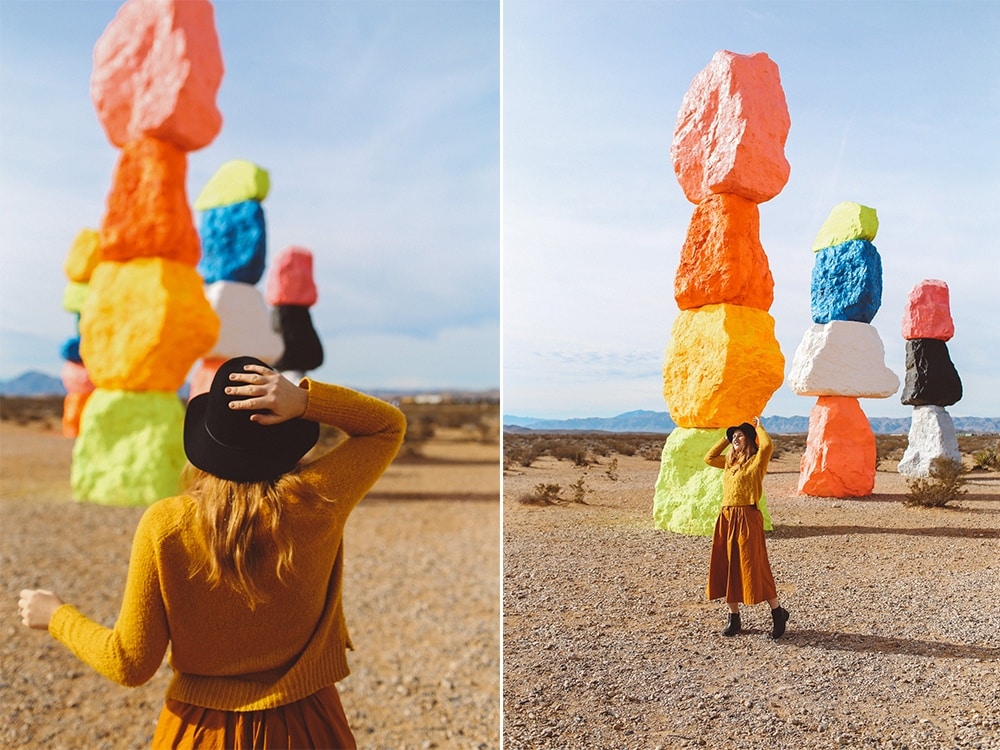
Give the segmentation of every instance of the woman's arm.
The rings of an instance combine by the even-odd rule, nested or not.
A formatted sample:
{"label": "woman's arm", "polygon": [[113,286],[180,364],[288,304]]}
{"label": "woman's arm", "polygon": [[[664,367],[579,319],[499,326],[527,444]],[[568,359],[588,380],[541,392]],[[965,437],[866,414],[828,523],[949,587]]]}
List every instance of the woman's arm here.
{"label": "woman's arm", "polygon": [[726,460],[723,454],[730,441],[725,437],[722,437],[710,450],[706,455],[704,459],[705,463],[716,468],[724,469],[726,464]]}

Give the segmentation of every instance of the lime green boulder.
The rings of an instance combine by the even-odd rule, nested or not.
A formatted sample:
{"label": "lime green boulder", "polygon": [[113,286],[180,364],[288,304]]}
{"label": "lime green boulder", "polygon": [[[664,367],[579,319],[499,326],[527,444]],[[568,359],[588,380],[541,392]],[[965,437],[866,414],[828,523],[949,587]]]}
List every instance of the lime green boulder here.
{"label": "lime green boulder", "polygon": [[175,392],[106,390],[98,388],[89,396],[82,415],[80,432],[73,449],[71,481],[74,496],[77,500],[107,505],[143,506],[178,494],[180,475],[186,460],[183,445],[184,406]]}
{"label": "lime green boulder", "polygon": [[263,202],[269,191],[269,173],[259,166],[244,160],[232,160],[224,163],[208,181],[194,202],[194,208],[199,211],[226,206],[247,201]]}
{"label": "lime green boulder", "polygon": [[[660,473],[655,486],[653,514],[655,527],[683,534],[699,536],[711,536],[721,507],[723,492],[721,470],[707,465],[703,458],[715,444],[726,435],[724,429],[678,428],[671,432],[666,441],[662,452]],[[769,531],[773,528],[766,504],[766,498],[762,496],[759,506],[764,518],[764,528]]]}
{"label": "lime green boulder", "polygon": [[842,202],[834,207],[821,227],[812,247],[813,252],[854,240],[863,240],[872,242],[876,236],[879,224],[876,209],[853,202]]}

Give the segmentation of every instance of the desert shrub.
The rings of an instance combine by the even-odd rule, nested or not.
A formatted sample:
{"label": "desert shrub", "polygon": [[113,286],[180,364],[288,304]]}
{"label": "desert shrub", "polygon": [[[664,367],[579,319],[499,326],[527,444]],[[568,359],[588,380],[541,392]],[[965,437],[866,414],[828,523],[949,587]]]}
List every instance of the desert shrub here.
{"label": "desert shrub", "polygon": [[1000,442],[994,448],[985,448],[975,452],[972,456],[974,468],[993,471],[1000,470]]}
{"label": "desert shrub", "polygon": [[525,467],[529,467],[540,457],[540,453],[535,445],[528,444],[519,446],[513,446],[504,451],[504,462],[505,468],[510,468],[515,465]]}
{"label": "desert shrub", "polygon": [[560,501],[561,486],[556,483],[539,483],[534,487],[532,492],[524,494],[519,498],[519,502],[523,504],[534,505],[553,505]]}
{"label": "desert shrub", "polygon": [[618,469],[618,460],[616,457],[611,460],[605,473],[611,481],[615,481],[619,478]]}
{"label": "desert shrub", "polygon": [[913,505],[925,507],[943,507],[949,502],[966,493],[964,486],[966,479],[961,462],[950,460],[944,457],[938,457],[933,460],[928,477],[915,478],[907,481],[909,490],[903,502],[908,505]]}
{"label": "desert shrub", "polygon": [[612,451],[625,456],[634,456],[638,448],[635,442],[622,439],[612,440],[609,447]]}
{"label": "desert shrub", "polygon": [[572,490],[572,501],[576,503],[586,504],[585,502],[585,498],[589,490],[585,485],[584,476],[581,476],[576,482],[570,485],[570,489]]}
{"label": "desert shrub", "polygon": [[560,460],[572,460],[576,466],[585,466],[589,464],[587,454],[587,450],[583,447],[572,443],[560,442],[552,446],[549,450],[550,455]]}

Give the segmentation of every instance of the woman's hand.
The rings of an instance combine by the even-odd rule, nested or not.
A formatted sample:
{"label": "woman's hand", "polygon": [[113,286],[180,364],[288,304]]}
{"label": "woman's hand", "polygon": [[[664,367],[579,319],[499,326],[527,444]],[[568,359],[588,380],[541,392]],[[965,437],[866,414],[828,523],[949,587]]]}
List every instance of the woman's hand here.
{"label": "woman's hand", "polygon": [[24,625],[34,629],[47,630],[54,612],[65,603],[57,596],[48,590],[33,590],[25,589],[20,592],[20,598],[18,604],[19,614]]}
{"label": "woman's hand", "polygon": [[244,396],[242,400],[230,400],[230,408],[238,410],[262,410],[266,413],[251,414],[250,419],[263,425],[273,425],[299,417],[305,412],[308,399],[307,391],[292,383],[277,371],[257,365],[245,365],[243,373],[232,373],[229,378],[235,384],[226,387],[226,394]]}
{"label": "woman's hand", "polygon": [[755,416],[750,420],[752,425],[756,428],[760,425],[760,418],[759,416]]}

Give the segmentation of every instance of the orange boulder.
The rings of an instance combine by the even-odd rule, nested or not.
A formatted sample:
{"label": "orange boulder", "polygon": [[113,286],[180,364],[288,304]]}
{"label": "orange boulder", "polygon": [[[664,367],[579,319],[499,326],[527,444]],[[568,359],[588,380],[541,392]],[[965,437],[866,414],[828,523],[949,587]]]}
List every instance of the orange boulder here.
{"label": "orange boulder", "polygon": [[192,266],[168,260],[148,258],[125,263],[103,262],[97,266],[91,278],[90,291],[81,314],[81,354],[93,383],[100,389],[134,391],[175,391],[180,388],[193,364],[214,346],[221,325],[205,296],[201,277]]}
{"label": "orange boulder", "polygon": [[61,423],[63,436],[70,438],[76,438],[79,434],[81,416],[85,405],[90,395],[90,392],[70,392],[65,397]]}
{"label": "orange boulder", "polygon": [[811,411],[806,449],[801,460],[798,493],[806,495],[829,497],[856,497],[870,495],[874,487],[876,471],[876,447],[874,434],[857,398],[838,396],[821,396]]}
{"label": "orange boulder", "polygon": [[102,260],[117,261],[156,257],[169,259],[196,267],[201,253],[200,242],[186,194],[187,157],[184,153],[166,142],[150,138],[129,143],[123,151],[116,169],[100,234]]}
{"label": "orange boulder", "polygon": [[689,309],[717,303],[726,303],[768,310],[773,302],[773,278],[759,236],[759,209],[755,202],[734,194],[712,194],[700,202],[694,211],[680,257],[680,262],[675,279],[675,299],[680,309]]}

